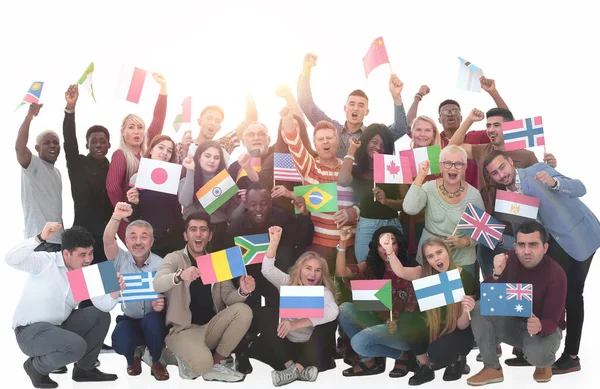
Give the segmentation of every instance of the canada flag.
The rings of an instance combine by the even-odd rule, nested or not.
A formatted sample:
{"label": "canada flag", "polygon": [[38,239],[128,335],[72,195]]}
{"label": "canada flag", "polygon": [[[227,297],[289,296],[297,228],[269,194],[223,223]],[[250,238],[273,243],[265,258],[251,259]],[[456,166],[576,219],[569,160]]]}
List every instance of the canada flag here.
{"label": "canada flag", "polygon": [[176,195],[178,190],[182,167],[181,165],[147,158],[142,158],[140,162],[135,185],[140,188]]}

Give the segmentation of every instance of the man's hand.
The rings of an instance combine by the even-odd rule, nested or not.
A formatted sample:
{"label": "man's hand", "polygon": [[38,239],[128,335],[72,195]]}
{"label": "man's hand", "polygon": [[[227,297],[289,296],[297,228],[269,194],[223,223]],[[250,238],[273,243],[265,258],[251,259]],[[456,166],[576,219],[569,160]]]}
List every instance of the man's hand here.
{"label": "man's hand", "polygon": [[240,286],[241,290],[244,295],[248,295],[254,291],[255,289],[255,280],[252,276],[246,275],[240,277]]}
{"label": "man's hand", "polygon": [[542,329],[541,321],[532,313],[532,317],[528,318],[527,323],[527,329],[530,335],[535,335],[539,333]]}
{"label": "man's hand", "polygon": [[276,87],[276,95],[285,99],[294,95],[289,85],[285,84],[281,84]]}
{"label": "man's hand", "polygon": [[550,176],[547,172],[543,171],[538,171],[533,179],[538,180],[540,181],[547,186],[552,188],[556,186],[556,180]]}
{"label": "man's hand", "polygon": [[126,284],[121,274],[117,272],[117,276],[120,288],[119,291],[117,291],[110,293],[110,295],[113,299],[117,299],[123,290],[125,290]]}
{"label": "man's hand", "polygon": [[480,85],[483,90],[491,94],[496,92],[495,80],[491,79],[487,79],[485,76],[481,76],[479,80],[480,80]]}
{"label": "man's hand", "polygon": [[271,191],[271,198],[273,199],[281,197],[285,197],[290,199],[294,199],[293,193],[284,186],[282,185],[275,185]]}
{"label": "man's hand", "polygon": [[133,187],[129,189],[126,194],[127,198],[127,201],[130,203],[137,205],[139,204],[139,192],[136,187]]}
{"label": "man's hand", "polygon": [[404,86],[404,84],[398,77],[395,73],[390,76],[389,83],[389,89],[392,96],[395,99],[400,97]]}
{"label": "man's hand", "polygon": [[557,164],[556,158],[555,158],[553,154],[549,153],[544,153],[543,162],[547,164],[553,168],[556,168]]}
{"label": "man's hand", "polygon": [[302,215],[306,215],[309,213],[307,209],[304,197],[300,196],[295,196],[291,201],[291,202],[294,206]]}
{"label": "man's hand", "polygon": [[78,97],[79,93],[78,90],[78,86],[79,85],[75,84],[74,85],[70,85],[66,92],[65,91],[66,109],[69,110],[74,110]]}
{"label": "man's hand", "polygon": [[121,220],[128,217],[132,214],[133,210],[130,204],[123,202],[118,202],[115,206],[113,214],[113,217]]}
{"label": "man's hand", "polygon": [[422,85],[420,88],[418,93],[422,95],[424,97],[428,94],[430,93],[430,88],[426,85]]}
{"label": "man's hand", "polygon": [[476,109],[473,109],[469,114],[467,118],[468,121],[475,122],[482,121],[485,117],[484,113],[480,110]]}
{"label": "man's hand", "polygon": [[29,108],[27,116],[28,117],[31,119],[39,114],[40,109],[42,108],[43,104],[33,103],[31,103],[29,107]]}
{"label": "man's hand", "polygon": [[192,267],[187,268],[182,272],[180,276],[183,280],[187,281],[192,282],[199,278],[200,276],[200,272],[198,268],[194,266],[190,266]]}
{"label": "man's hand", "polygon": [[42,240],[47,240],[51,238],[53,236],[60,230],[62,226],[60,223],[56,222],[46,222],[46,223],[40,235],[41,235]]}
{"label": "man's hand", "polygon": [[338,227],[338,228],[345,225],[345,224],[349,222],[349,215],[347,209],[343,209],[336,211],[333,216],[334,220],[334,221]]}
{"label": "man's hand", "polygon": [[158,299],[152,301],[152,307],[155,312],[160,312],[164,310],[165,306],[165,301],[164,296],[163,294],[159,294],[158,297]]}
{"label": "man's hand", "polygon": [[308,72],[310,72],[311,68],[315,66],[316,66],[317,56],[318,55],[311,53],[309,53],[304,56],[303,67],[303,71]]}
{"label": "man's hand", "polygon": [[283,229],[279,226],[271,226],[268,231],[269,235],[269,239],[271,243],[277,244],[280,242]]}
{"label": "man's hand", "polygon": [[238,158],[238,162],[241,168],[245,169],[250,167],[251,165],[252,158],[250,154],[246,153],[242,153]]}
{"label": "man's hand", "polygon": [[506,267],[508,256],[508,255],[503,253],[495,256],[493,262],[493,270],[494,274],[499,275],[503,274],[504,271]]}

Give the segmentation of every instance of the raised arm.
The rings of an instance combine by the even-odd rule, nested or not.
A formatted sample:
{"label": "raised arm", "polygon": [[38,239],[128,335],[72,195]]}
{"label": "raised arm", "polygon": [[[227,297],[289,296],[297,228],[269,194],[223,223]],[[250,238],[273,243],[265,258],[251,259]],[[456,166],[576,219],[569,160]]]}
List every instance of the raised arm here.
{"label": "raised arm", "polygon": [[419,104],[426,95],[430,92],[430,88],[426,85],[422,85],[417,93],[415,94],[413,102],[410,107],[407,113],[407,122],[408,126],[407,133],[410,138],[412,135],[410,130],[415,119],[418,115],[418,108]]}
{"label": "raised arm", "polygon": [[286,285],[289,281],[289,275],[276,268],[274,263],[277,250],[281,238],[282,228],[278,226],[269,227],[269,239],[270,239],[268,248],[261,266],[261,271],[264,277],[272,284],[279,289],[281,285]]}
{"label": "raised arm", "polygon": [[449,145],[456,145],[464,149],[469,159],[473,159],[473,154],[472,145],[465,142],[465,137],[467,132],[473,123],[484,120],[484,113],[477,109],[473,109],[469,114],[466,119],[462,122],[460,126],[453,135],[449,141]]}
{"label": "raised arm", "polygon": [[[246,115],[244,119],[234,130],[237,138],[241,140],[243,136],[243,132],[246,127],[251,123],[258,121],[258,113],[256,103],[252,95],[247,93],[246,98]],[[227,151],[231,153],[233,150]]]}
{"label": "raised arm", "polygon": [[401,93],[405,84],[398,78],[396,74],[391,74],[389,82],[389,89],[394,102],[394,123],[388,127],[392,133],[394,141],[395,141],[403,136],[407,133],[408,125],[407,119],[402,100]]}
{"label": "raised arm", "polygon": [[293,112],[290,106],[288,105],[281,110],[280,114],[282,118],[283,137],[289,149],[296,168],[302,177],[306,179],[315,164],[315,159],[307,150],[302,142],[298,129],[298,124],[293,116]]}
{"label": "raised arm", "polygon": [[30,124],[34,117],[37,116],[43,104],[31,103],[28,112],[22,124],[19,129],[16,141],[15,148],[17,160],[21,166],[25,169],[27,169],[30,163],[32,158],[32,154],[27,145],[29,137]]}
{"label": "raised arm", "polygon": [[494,102],[498,108],[503,108],[509,110],[507,105],[502,98],[496,88],[495,84],[495,80],[485,78],[483,75],[480,79],[480,84],[482,89],[484,90],[493,98]]}
{"label": "raised arm", "polygon": [[340,237],[337,251],[336,262],[336,276],[346,278],[353,278],[353,272],[347,267],[346,252],[347,246],[347,242],[353,234],[353,229],[349,226],[344,226],[340,231]]}
{"label": "raised arm", "polygon": [[311,124],[314,126],[320,121],[324,120],[333,123],[336,128],[343,127],[343,125],[327,116],[315,103],[313,99],[310,83],[310,76],[312,67],[316,66],[317,55],[310,53],[305,55],[304,59],[302,72],[299,78],[297,89],[298,103],[304,113]]}
{"label": "raised arm", "polygon": [[103,236],[104,251],[108,260],[114,260],[117,256],[119,252],[119,246],[118,248],[116,237],[121,221],[132,214],[132,208],[130,204],[123,202],[118,202],[115,206],[114,211],[105,228]]}
{"label": "raised arm", "polygon": [[[43,252],[35,252],[34,250],[39,244],[36,237],[32,237],[22,242],[7,253],[5,259],[8,265],[16,269],[32,274],[40,274],[54,259],[54,254]],[[48,240],[57,233],[62,227],[60,223],[54,222],[47,222],[40,234],[42,240]]]}
{"label": "raised arm", "polygon": [[126,160],[123,151],[118,148],[113,154],[110,162],[106,180],[106,190],[112,205],[116,205],[120,201],[124,201],[122,185],[125,178],[126,170]]}
{"label": "raised arm", "polygon": [[291,106],[293,110],[294,115],[295,115],[302,119],[305,126],[307,125],[305,116],[289,85],[285,84],[281,84],[276,87],[276,95],[285,99],[287,105]]}
{"label": "raised arm", "polygon": [[422,186],[429,169],[430,162],[427,160],[420,163],[418,174],[405,197],[402,205],[404,212],[410,215],[416,215],[427,205],[427,193],[422,190]]}
{"label": "raised arm", "polygon": [[65,94],[66,105],[63,123],[63,133],[65,157],[68,165],[72,163],[78,163],[78,158],[79,154],[77,136],[76,136],[75,113],[75,108],[78,97],[78,84],[70,85]]}
{"label": "raised arm", "polygon": [[195,165],[193,157],[189,156],[183,160],[182,165],[186,170],[186,174],[185,178],[181,179],[179,184],[178,193],[178,198],[179,202],[183,207],[187,207],[193,205],[194,187]]}
{"label": "raised arm", "polygon": [[166,116],[167,106],[167,83],[163,75],[156,73],[152,73],[153,78],[160,86],[160,90],[158,98],[155,107],[152,121],[150,125],[147,129],[147,137],[146,141],[149,145],[154,137],[161,134],[163,129]]}
{"label": "raised arm", "polygon": [[397,257],[396,253],[393,249],[393,242],[391,233],[385,233],[380,236],[379,241],[379,245],[385,250],[386,256],[385,261],[389,262],[392,270],[397,276],[408,281],[411,281],[420,278],[422,275],[422,266],[410,267],[405,267]]}
{"label": "raised arm", "polygon": [[350,137],[350,141],[349,148],[347,154],[344,158],[340,172],[338,176],[338,183],[340,186],[347,187],[351,185],[353,181],[353,177],[352,172],[355,158],[356,151],[361,147],[361,142],[357,139],[353,137]]}

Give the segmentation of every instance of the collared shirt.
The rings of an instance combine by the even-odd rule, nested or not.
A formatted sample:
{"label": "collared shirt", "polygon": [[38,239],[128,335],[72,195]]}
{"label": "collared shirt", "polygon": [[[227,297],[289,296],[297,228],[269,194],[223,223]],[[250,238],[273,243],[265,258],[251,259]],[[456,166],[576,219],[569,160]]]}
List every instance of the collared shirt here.
{"label": "collared shirt", "polygon": [[[119,248],[118,254],[114,261],[115,268],[121,275],[126,274],[152,272],[158,271],[162,258],[155,254],[151,253],[148,258],[140,268],[139,268],[130,252]],[[125,315],[131,318],[137,319],[141,319],[148,313],[153,312],[152,301],[133,301],[131,302],[126,302],[126,306],[124,310]]]}
{"label": "collared shirt", "polygon": [[[6,261],[8,265],[16,269],[29,273],[30,275],[26,283],[13,317],[12,329],[44,321],[56,326],[61,325],[70,315],[77,305],[72,295],[67,275],[68,269],[65,264],[62,252],[33,252],[38,245],[33,237],[22,242],[6,254]],[[102,311],[109,312],[118,302],[108,294],[103,296],[92,298],[92,304]]]}
{"label": "collared shirt", "polygon": [[507,185],[506,190],[512,193],[524,194],[523,193],[521,182],[521,180],[517,169],[514,169],[515,173],[515,180],[514,184],[516,188],[516,190],[511,190]]}

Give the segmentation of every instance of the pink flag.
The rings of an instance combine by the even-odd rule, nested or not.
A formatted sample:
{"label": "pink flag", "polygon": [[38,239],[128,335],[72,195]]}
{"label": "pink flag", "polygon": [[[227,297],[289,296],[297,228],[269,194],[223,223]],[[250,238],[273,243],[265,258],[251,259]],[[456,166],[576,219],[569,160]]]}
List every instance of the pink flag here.
{"label": "pink flag", "polygon": [[136,67],[124,65],[121,70],[117,92],[117,96],[131,102],[138,104],[141,96],[147,73],[147,71]]}
{"label": "pink flag", "polygon": [[184,100],[182,104],[182,117],[181,122],[184,123],[191,123],[191,96],[187,96]]}
{"label": "pink flag", "polygon": [[363,59],[365,74],[367,78],[371,71],[382,64],[389,63],[389,60],[385,45],[381,36],[373,41]]}

